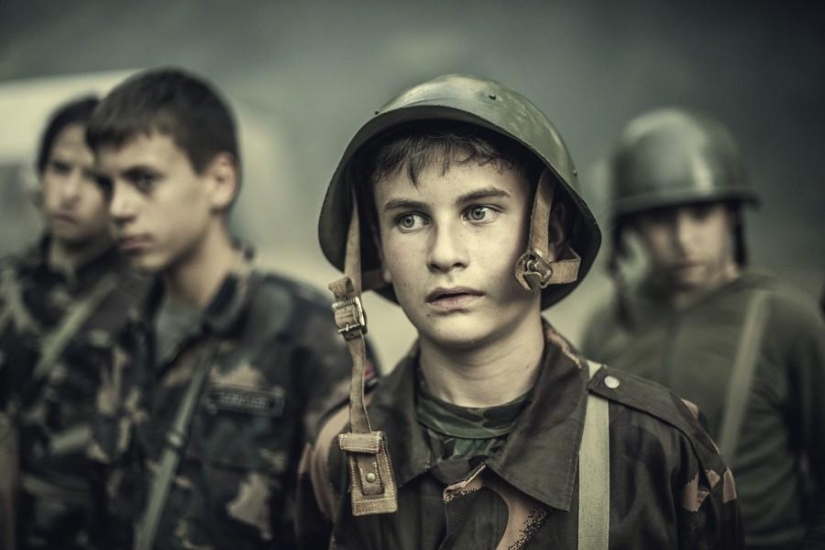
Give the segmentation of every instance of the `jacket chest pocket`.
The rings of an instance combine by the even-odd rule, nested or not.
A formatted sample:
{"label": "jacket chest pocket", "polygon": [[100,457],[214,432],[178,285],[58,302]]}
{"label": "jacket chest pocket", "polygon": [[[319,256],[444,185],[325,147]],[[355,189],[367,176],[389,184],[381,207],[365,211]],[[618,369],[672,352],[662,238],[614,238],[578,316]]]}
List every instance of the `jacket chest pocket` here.
{"label": "jacket chest pocket", "polygon": [[198,408],[193,419],[186,453],[188,458],[212,466],[240,470],[254,471],[269,475],[283,474],[289,467],[296,433],[297,419],[289,410],[287,390],[280,386],[270,386],[266,388],[221,384],[208,384],[204,389]]}

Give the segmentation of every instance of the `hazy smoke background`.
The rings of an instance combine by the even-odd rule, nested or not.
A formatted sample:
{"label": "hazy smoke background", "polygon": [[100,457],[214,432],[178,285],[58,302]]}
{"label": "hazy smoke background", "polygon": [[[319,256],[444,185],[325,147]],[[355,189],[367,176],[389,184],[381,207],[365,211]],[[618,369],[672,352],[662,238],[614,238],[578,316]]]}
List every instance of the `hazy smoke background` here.
{"label": "hazy smoke background", "polygon": [[[37,216],[23,194],[38,132],[50,107],[83,91],[107,86],[130,70],[175,64],[209,77],[231,101],[243,125],[245,187],[235,220],[240,232],[256,242],[266,263],[323,287],[337,276],[321,256],[316,237],[317,215],[326,185],[349,139],[382,103],[401,89],[439,74],[454,72],[471,73],[496,79],[526,94],[550,116],[565,138],[578,166],[584,193],[597,215],[604,219],[603,162],[624,122],[648,109],[676,103],[706,109],[728,124],[740,141],[753,184],[762,197],[762,207],[747,217],[752,264],[773,271],[817,297],[825,280],[825,192],[822,160],[825,155],[825,66],[818,3],[742,2],[655,2],[447,1],[383,2],[224,0],[176,1],[0,0],[0,253],[6,254],[37,237]],[[373,337],[385,366],[391,366],[412,342],[413,332],[400,311],[377,297],[367,301]],[[609,291],[602,258],[580,290],[548,313],[549,318],[575,340],[588,310]]]}

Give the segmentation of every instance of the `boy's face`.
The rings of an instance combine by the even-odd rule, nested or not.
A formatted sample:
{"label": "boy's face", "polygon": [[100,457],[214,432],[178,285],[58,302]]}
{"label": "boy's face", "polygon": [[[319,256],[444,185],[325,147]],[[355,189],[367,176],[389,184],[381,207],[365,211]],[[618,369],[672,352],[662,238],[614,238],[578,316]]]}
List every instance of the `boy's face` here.
{"label": "boy's face", "polygon": [[203,253],[203,244],[212,224],[217,222],[215,186],[208,167],[202,175],[195,172],[185,152],[176,145],[170,136],[156,132],[136,134],[119,147],[104,144],[97,153],[97,169],[99,181],[109,194],[109,210],[115,226],[119,244],[134,266],[142,271],[155,272],[165,270]]}
{"label": "boy's face", "polygon": [[403,169],[377,182],[374,189],[378,217],[385,278],[393,284],[398,301],[421,337],[442,348],[467,349],[501,341],[535,315],[540,315],[539,293],[526,291],[518,285],[513,273],[517,259],[525,250],[531,195],[528,184],[517,171],[506,169],[501,171],[490,162],[484,165],[455,163],[442,175],[440,162],[419,174],[417,186]]}
{"label": "boy's face", "polygon": [[727,281],[727,275],[734,263],[731,242],[731,220],[727,207],[721,203],[701,203],[660,209],[639,214],[635,226],[648,253],[654,269],[671,285],[678,290],[712,290]]}
{"label": "boy's face", "polygon": [[94,158],[91,150],[86,146],[84,138],[85,127],[79,124],[70,124],[61,130],[54,141],[45,167],[40,177],[43,210],[50,236],[67,248],[81,248],[110,238],[110,227],[106,201],[103,193],[96,184],[92,170]]}

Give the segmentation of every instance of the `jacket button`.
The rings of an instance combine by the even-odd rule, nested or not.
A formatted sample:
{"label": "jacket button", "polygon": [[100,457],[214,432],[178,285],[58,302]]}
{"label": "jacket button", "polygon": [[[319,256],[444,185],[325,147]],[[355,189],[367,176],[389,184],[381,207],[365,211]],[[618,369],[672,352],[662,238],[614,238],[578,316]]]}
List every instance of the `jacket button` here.
{"label": "jacket button", "polygon": [[376,481],[376,474],[372,472],[370,472],[366,474],[366,480],[368,483],[372,483]]}
{"label": "jacket button", "polygon": [[604,385],[609,388],[611,389],[615,389],[620,385],[620,381],[616,378],[612,376],[609,375],[604,378]]}

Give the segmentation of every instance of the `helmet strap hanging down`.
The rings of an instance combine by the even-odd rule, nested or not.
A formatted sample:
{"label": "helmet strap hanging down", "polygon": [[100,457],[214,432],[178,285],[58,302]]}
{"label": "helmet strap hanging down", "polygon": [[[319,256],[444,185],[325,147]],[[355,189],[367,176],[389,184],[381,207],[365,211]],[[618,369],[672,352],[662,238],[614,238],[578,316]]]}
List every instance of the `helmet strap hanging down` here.
{"label": "helmet strap hanging down", "polygon": [[361,301],[362,280],[361,267],[360,225],[357,200],[353,194],[353,205],[347,240],[344,271],[345,277],[330,284],[329,288],[335,295],[335,302],[332,307],[339,332],[345,339],[353,364],[350,391],[350,432],[338,435],[339,448],[346,453],[350,475],[350,483],[352,510],[354,516],[396,512],[397,508],[397,490],[383,431],[371,431],[364,400],[364,381],[366,353],[364,336],[367,332],[366,316]]}
{"label": "helmet strap hanging down", "polygon": [[529,291],[538,288],[543,289],[552,284],[562,284],[576,281],[581,260],[579,255],[567,245],[561,255],[567,258],[550,261],[550,253],[549,226],[555,185],[549,170],[545,169],[542,173],[534,197],[529,230],[527,250],[518,260],[515,267],[515,277],[524,289]]}

